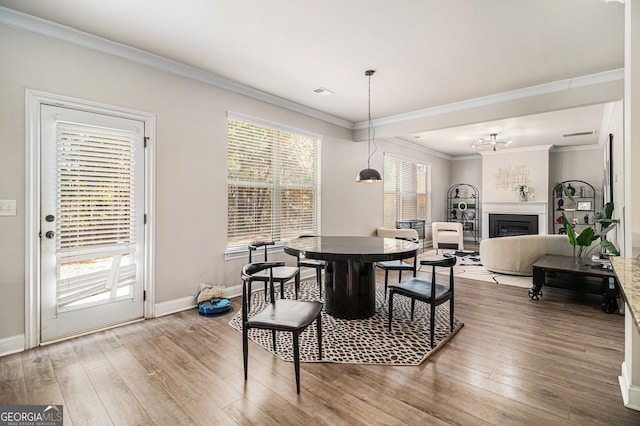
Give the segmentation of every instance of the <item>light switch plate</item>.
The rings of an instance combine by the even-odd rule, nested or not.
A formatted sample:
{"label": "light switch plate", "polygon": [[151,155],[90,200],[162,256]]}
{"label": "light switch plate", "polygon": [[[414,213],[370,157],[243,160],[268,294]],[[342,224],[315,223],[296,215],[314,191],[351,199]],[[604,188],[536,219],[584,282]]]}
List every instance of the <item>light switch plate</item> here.
{"label": "light switch plate", "polygon": [[0,216],[16,216],[16,200],[0,200]]}

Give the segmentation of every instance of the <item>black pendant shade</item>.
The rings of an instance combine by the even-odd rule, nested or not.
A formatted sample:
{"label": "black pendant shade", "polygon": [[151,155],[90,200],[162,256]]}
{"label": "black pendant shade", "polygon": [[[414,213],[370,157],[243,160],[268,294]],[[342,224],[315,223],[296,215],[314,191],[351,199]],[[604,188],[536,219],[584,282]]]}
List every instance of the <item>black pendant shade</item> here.
{"label": "black pendant shade", "polygon": [[382,178],[380,174],[377,170],[371,168],[367,168],[360,171],[357,176],[356,181],[360,183],[374,183],[382,181]]}

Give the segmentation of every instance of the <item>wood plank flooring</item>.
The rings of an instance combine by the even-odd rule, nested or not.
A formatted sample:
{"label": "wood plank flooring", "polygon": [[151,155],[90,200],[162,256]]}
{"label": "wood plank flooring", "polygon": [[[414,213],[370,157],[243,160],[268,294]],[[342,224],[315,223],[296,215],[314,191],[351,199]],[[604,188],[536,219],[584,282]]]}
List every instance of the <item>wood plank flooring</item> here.
{"label": "wood plank flooring", "polygon": [[[456,279],[456,314],[466,326],[443,348],[419,366],[406,367],[313,363],[302,363],[300,396],[296,394],[293,366],[251,343],[248,380],[243,381],[241,335],[227,325],[231,314],[215,318],[200,317],[195,309],[106,331],[0,358],[0,404],[64,404],[65,424],[166,425],[212,424],[309,425],[437,425],[442,424],[485,425],[518,424],[529,425],[640,425],[640,412],[624,408],[617,379],[623,359],[624,333],[623,315],[602,313],[597,300],[586,300],[564,290],[546,288],[541,302],[528,299],[527,289]],[[233,300],[234,312],[239,308],[239,300]]]}

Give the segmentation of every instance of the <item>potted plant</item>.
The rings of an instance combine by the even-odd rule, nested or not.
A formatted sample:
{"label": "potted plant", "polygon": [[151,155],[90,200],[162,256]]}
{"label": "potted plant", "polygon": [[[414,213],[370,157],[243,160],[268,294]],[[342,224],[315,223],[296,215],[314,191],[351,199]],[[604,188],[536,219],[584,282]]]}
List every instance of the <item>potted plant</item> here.
{"label": "potted plant", "polygon": [[[604,207],[602,212],[596,213],[593,217],[593,223],[577,235],[571,224],[563,212],[562,215],[562,221],[567,233],[569,239],[569,243],[573,246],[575,259],[585,264],[589,264],[590,255],[596,246],[589,248],[595,240],[600,239],[599,248],[606,250],[612,255],[619,256],[620,254],[616,246],[606,239],[606,234],[615,228],[619,220],[612,218],[614,207],[613,202],[608,202]],[[600,229],[595,228],[599,223]],[[576,254],[576,247],[579,248]]]}

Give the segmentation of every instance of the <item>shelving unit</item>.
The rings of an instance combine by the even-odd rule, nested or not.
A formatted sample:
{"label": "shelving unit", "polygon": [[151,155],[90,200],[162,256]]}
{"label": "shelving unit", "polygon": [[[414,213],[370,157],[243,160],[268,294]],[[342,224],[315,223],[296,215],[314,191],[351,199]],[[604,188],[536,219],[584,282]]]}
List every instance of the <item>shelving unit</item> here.
{"label": "shelving unit", "polygon": [[553,234],[567,234],[562,221],[561,216],[564,211],[566,218],[573,224],[575,232],[579,233],[586,227],[591,225],[592,219],[595,212],[595,191],[593,186],[587,182],[579,180],[567,180],[562,182],[572,194],[573,202],[563,193],[557,191],[555,187],[552,193],[552,200],[551,204],[553,223]]}
{"label": "shelving unit", "polygon": [[465,236],[470,235],[477,244],[479,240],[481,220],[480,201],[480,195],[478,189],[473,185],[461,183],[462,184],[456,184],[450,187],[447,192],[446,209],[445,216],[449,222],[458,222],[462,223]]}

